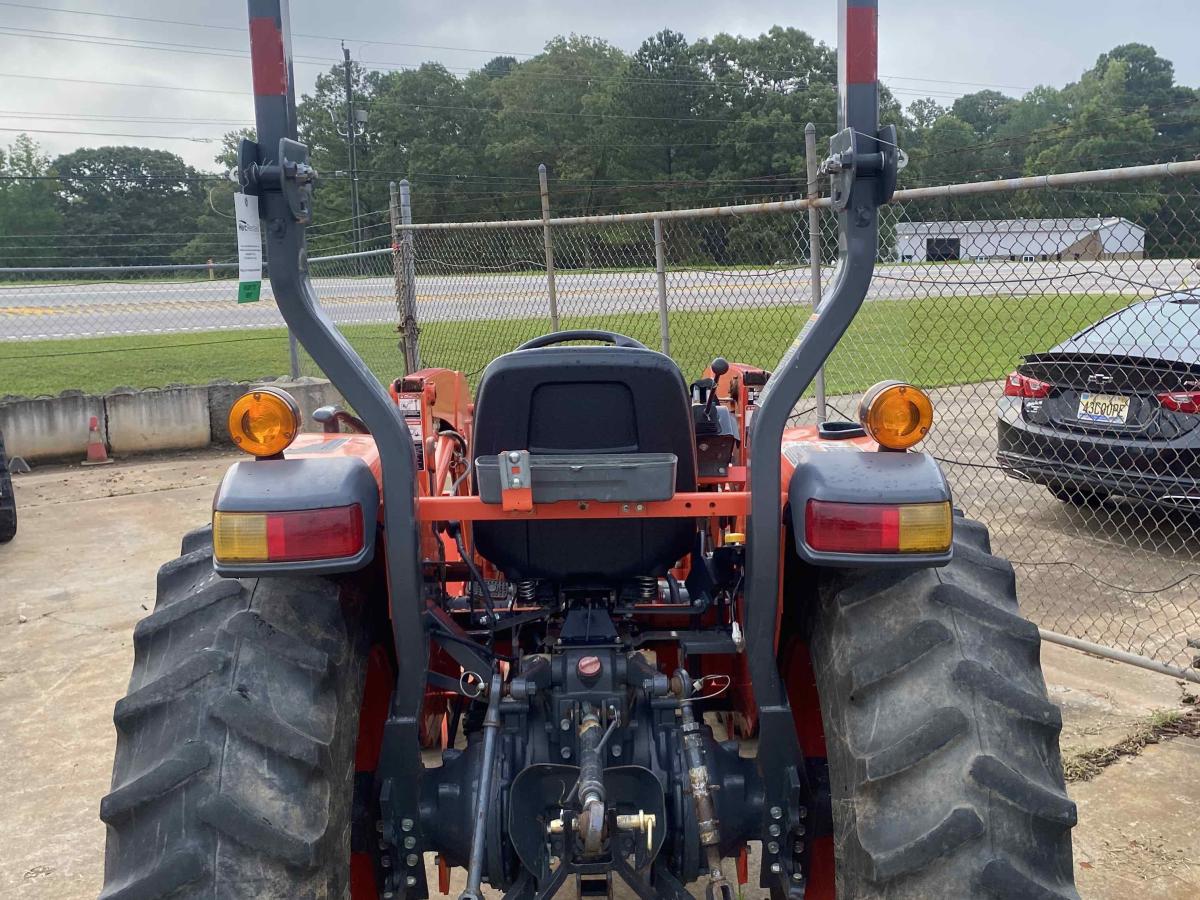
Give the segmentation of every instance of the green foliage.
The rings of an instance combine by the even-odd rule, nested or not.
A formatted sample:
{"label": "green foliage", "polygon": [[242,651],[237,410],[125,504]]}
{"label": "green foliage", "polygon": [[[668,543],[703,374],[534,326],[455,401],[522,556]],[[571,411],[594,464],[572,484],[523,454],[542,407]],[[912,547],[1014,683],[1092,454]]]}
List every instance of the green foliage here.
{"label": "green foliage", "polygon": [[119,265],[132,256],[144,262],[170,262],[174,254],[189,240],[205,202],[199,172],[184,164],[178,156],[167,151],[133,147],[83,148],[58,157],[52,165],[57,178],[56,205],[71,234],[86,235],[90,244],[80,248],[80,265]]}
{"label": "green foliage", "polygon": [[[836,126],[836,52],[802,30],[776,26],[754,37],[721,33],[691,41],[669,28],[650,36],[631,54],[588,35],[557,36],[531,59],[498,56],[463,77],[436,63],[387,73],[350,64],[354,110],[368,114],[355,139],[362,249],[388,246],[389,182],[411,181],[415,221],[540,217],[537,165],[546,165],[555,216],[756,202],[806,194],[805,123],[816,123],[820,154]],[[960,96],[947,106],[929,97],[904,107],[881,85],[881,121],[897,125],[911,164],[901,175],[901,188],[1194,158],[1200,140],[1200,91],[1175,83],[1174,65],[1145,44],[1127,43],[1103,53],[1077,81],[1059,88],[1041,85],[1018,98],[987,89]],[[187,167],[172,153],[133,147],[84,148],[49,162],[34,142],[22,135],[0,157],[0,262],[31,264],[233,260],[232,183]],[[1174,180],[1169,187],[1146,183],[1116,192],[1078,190],[978,198],[930,208],[930,215],[964,217],[1123,215],[1148,227],[1147,246],[1153,253],[1200,251],[1200,234],[1178,226],[1195,205],[1197,186]],[[299,130],[320,175],[309,247],[314,255],[351,250],[353,237],[344,65],[323,72],[298,104]],[[683,252],[698,264],[772,262],[786,238],[773,223],[714,223]],[[621,232],[582,248],[577,266],[638,258],[645,246]],[[480,260],[508,267],[531,259],[530,251],[481,234],[470,238]],[[235,163],[237,132],[225,136],[214,162],[223,173]]]}
{"label": "green foliage", "polygon": [[0,247],[0,267],[62,265],[70,262],[58,258],[64,221],[54,201],[54,182],[45,178],[49,175],[49,160],[26,134],[20,134],[7,150],[0,150],[0,234],[4,239]]}

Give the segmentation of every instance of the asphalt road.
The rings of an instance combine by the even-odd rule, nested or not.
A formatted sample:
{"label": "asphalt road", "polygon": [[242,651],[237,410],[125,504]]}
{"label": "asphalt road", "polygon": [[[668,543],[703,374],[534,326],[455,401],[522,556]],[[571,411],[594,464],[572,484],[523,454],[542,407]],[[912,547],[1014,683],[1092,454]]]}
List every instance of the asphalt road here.
{"label": "asphalt road", "polygon": [[[0,283],[0,341],[280,327],[282,322],[266,283],[259,303],[236,304],[236,285],[229,281],[58,283]],[[1200,277],[1190,260],[1140,260],[1018,263],[998,262],[930,265],[883,265],[877,268],[868,300],[983,294],[1011,296],[1111,293],[1144,296],[1198,284]],[[543,275],[422,274],[417,277],[417,314],[421,321],[535,317],[548,315],[547,291]],[[672,270],[667,273],[668,303],[672,309],[705,309],[772,306],[811,302],[808,268],[771,270]],[[561,315],[657,311],[657,280],[653,270],[557,274],[557,295]],[[366,260],[377,272],[386,267],[388,275],[349,278],[341,261],[338,278],[323,274],[321,264],[314,265],[314,287],[324,307],[338,325],[394,323],[397,319],[396,288],[387,256]],[[825,271],[827,284],[834,271]]]}

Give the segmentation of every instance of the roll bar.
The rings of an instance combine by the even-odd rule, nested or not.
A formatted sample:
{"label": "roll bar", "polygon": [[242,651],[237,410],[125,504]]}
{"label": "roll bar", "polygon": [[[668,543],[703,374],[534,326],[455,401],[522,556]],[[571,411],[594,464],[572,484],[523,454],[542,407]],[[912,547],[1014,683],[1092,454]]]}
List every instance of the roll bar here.
{"label": "roll bar", "polygon": [[[415,507],[416,463],[412,438],[389,394],[320,307],[309,277],[305,230],[311,219],[311,197],[316,175],[308,163],[308,149],[297,141],[297,123],[289,21],[288,0],[248,0],[257,141],[243,140],[239,148],[238,173],[242,191],[258,197],[270,266],[269,275],[276,303],[288,327],[369,428],[379,449],[384,497],[383,535],[392,630],[398,659],[427,665],[427,647],[422,613],[424,608]],[[421,765],[418,721],[425,685],[418,679],[398,679],[386,728],[381,766],[396,772],[419,773]],[[379,776],[387,783],[385,825],[417,815],[418,785],[413,777],[393,777],[385,770]],[[415,896],[426,896],[424,865],[412,867]],[[401,840],[385,831],[384,838],[397,845]]]}
{"label": "roll bar", "polygon": [[[878,208],[895,189],[897,154],[895,129],[878,129],[877,0],[839,0],[839,133],[831,139],[831,155],[822,168],[831,177],[831,200],[839,219],[840,263],[834,285],[819,310],[809,318],[766,386],[753,422],[750,451],[751,498],[746,583],[746,643],[760,724],[759,757],[772,823],[798,826],[805,774],[786,693],[776,665],[774,644],[779,582],[781,509],[779,453],[784,429],[794,407],[860,308],[871,280],[878,243]],[[383,474],[385,555],[391,620],[398,659],[427,661],[415,493],[415,454],[411,437],[387,392],[320,307],[309,278],[305,230],[311,219],[311,196],[317,175],[309,165],[307,148],[298,142],[288,0],[248,0],[257,141],[244,140],[239,148],[238,175],[243,192],[257,196],[265,231],[274,299],[290,330],[369,427],[379,448]],[[417,782],[410,774],[420,771],[418,719],[425,685],[419,679],[400,678],[395,686],[379,771],[385,840],[394,846],[412,836],[420,849]],[[795,862],[764,852],[762,883],[783,896],[803,896],[803,884],[790,877]],[[392,872],[396,896],[427,897],[423,864]]]}
{"label": "roll bar", "polygon": [[[782,520],[780,454],[783,432],[798,401],[861,307],[872,277],[878,246],[878,208],[894,192],[898,157],[894,127],[879,132],[877,66],[877,0],[839,0],[838,70],[839,82],[838,133],[831,140],[831,154],[822,167],[831,179],[831,201],[838,215],[840,262],[835,281],[819,310],[811,315],[783,357],[764,390],[752,422],[749,468],[751,500],[747,547],[745,640],[752,684],[759,711],[759,760],[769,805],[777,799],[788,813],[803,799],[805,771],[786,691],[777,666],[775,640],[778,605],[789,598],[779,598]],[[787,896],[798,893],[794,882],[788,878],[789,860],[769,854],[764,846],[761,884]]]}

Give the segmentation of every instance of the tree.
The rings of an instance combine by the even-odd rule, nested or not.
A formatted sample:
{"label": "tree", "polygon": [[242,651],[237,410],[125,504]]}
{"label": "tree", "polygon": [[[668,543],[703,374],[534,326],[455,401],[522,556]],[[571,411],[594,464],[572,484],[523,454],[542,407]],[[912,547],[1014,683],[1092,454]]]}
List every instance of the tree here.
{"label": "tree", "polygon": [[720,103],[729,110],[729,122],[719,134],[712,200],[725,202],[802,194],[807,190],[804,129],[810,120],[819,127],[819,146],[823,149],[836,127],[836,52],[799,29],[775,27],[755,38],[718,34],[709,41],[698,42],[698,49],[719,88]]}
{"label": "tree", "polygon": [[930,128],[937,119],[946,114],[950,111],[931,97],[925,97],[911,102],[907,110],[908,116],[914,128],[921,130]]}
{"label": "tree", "polygon": [[700,64],[695,51],[681,33],[664,30],[644,41],[609,91],[606,107],[620,116],[604,120],[601,137],[612,156],[608,171],[613,177],[636,185],[621,200],[626,204],[669,207],[687,202],[687,197],[697,195],[696,186],[713,167],[714,143],[720,126],[714,119],[714,84]]}
{"label": "tree", "polygon": [[490,96],[495,111],[487,117],[482,137],[486,158],[495,176],[510,179],[510,187],[523,183],[529,209],[536,209],[536,165],[544,162],[553,178],[572,183],[571,194],[561,189],[556,196],[556,211],[594,211],[601,206],[612,157],[605,142],[605,117],[614,114],[612,83],[626,70],[628,58],[622,51],[599,39],[574,35],[550,40],[542,53],[513,67],[506,76],[491,83]]}
{"label": "tree", "polygon": [[[471,203],[472,196],[481,190],[477,179],[486,174],[480,138],[487,110],[476,107],[466,82],[455,77],[441,65],[426,63],[417,69],[390,73],[377,85],[372,106],[369,189],[367,194],[380,209],[387,207],[387,181],[407,177],[418,187],[413,191],[420,219],[442,219],[478,213]],[[503,66],[495,65],[493,71],[503,71]]]}
{"label": "tree", "polygon": [[[232,177],[224,177],[203,183],[204,200],[196,222],[196,234],[173,254],[175,261],[185,264],[201,263],[211,259],[217,262],[231,262],[236,260],[237,250],[233,195],[241,189]],[[243,138],[255,139],[255,132],[251,127],[225,133],[221,140],[221,148],[213,159],[222,176],[233,176],[236,170],[238,145]]]}
{"label": "tree", "polygon": [[70,265],[71,258],[62,254],[62,217],[56,206],[48,159],[37,144],[27,134],[20,134],[6,152],[0,149],[0,267]]}
{"label": "tree", "polygon": [[[1130,67],[1123,60],[1109,61],[1102,74],[1092,71],[1074,88],[1072,100],[1076,105],[1068,122],[1053,131],[1036,154],[1030,156],[1026,163],[1029,175],[1095,169],[1134,164],[1144,161],[1156,132],[1149,115],[1144,108],[1131,108],[1128,84]],[[1118,198],[1092,188],[1076,191],[1069,197],[1059,195],[1028,197],[1033,208],[1061,214],[1064,205],[1075,214],[1096,214],[1099,210],[1132,218],[1157,210],[1161,204],[1160,183],[1149,183],[1139,192],[1125,192]]]}
{"label": "tree", "polygon": [[983,90],[957,98],[951,106],[950,112],[973,128],[976,134],[982,139],[993,138],[1006,123],[1018,101],[995,90]]}
{"label": "tree", "polygon": [[[310,232],[310,243],[314,253],[347,251],[351,249],[351,182],[347,140],[339,131],[346,131],[345,70],[343,64],[337,64],[328,71],[317,76],[314,92],[303,97],[297,108],[299,139],[309,147],[311,161],[322,178],[314,198],[314,227]],[[356,62],[351,62],[351,77],[355,109],[365,109],[372,117],[377,88],[387,76],[380,72],[369,72]],[[356,141],[356,163],[360,172],[373,172],[372,158],[374,146],[381,133],[378,123],[369,120]],[[373,183],[360,181],[360,212],[386,208],[386,178],[382,202],[373,190]]]}
{"label": "tree", "polygon": [[195,233],[196,223],[204,204],[203,176],[176,155],[164,150],[124,146],[79,149],[56,158],[52,167],[58,177],[57,200],[67,233],[87,236],[92,264],[113,265],[140,263],[166,263]]}

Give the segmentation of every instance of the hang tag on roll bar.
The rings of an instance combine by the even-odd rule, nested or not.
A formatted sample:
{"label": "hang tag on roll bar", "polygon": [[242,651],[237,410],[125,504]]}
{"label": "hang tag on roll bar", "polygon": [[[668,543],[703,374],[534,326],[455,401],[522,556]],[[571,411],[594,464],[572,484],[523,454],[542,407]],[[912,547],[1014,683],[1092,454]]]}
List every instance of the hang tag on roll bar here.
{"label": "hang tag on roll bar", "polygon": [[263,263],[261,229],[257,197],[241,193],[234,193],[234,201],[239,267],[238,304],[256,302],[260,299]]}

